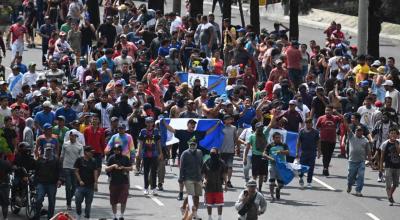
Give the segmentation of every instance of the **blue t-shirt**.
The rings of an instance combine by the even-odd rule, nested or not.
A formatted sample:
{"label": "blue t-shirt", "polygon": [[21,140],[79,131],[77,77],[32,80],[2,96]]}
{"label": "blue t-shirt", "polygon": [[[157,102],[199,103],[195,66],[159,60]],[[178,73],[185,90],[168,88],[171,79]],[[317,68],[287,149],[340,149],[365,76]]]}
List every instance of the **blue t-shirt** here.
{"label": "blue t-shirt", "polygon": [[152,130],[142,129],[139,134],[138,138],[141,142],[142,140],[142,155],[140,155],[144,158],[151,158],[158,157],[159,153],[157,148],[157,144],[158,140],[160,140],[161,137],[159,131],[156,129]]}
{"label": "blue t-shirt", "polygon": [[[256,111],[255,108],[251,107],[250,108],[246,110],[246,111],[243,115],[243,116],[239,118],[238,122],[238,126],[241,128],[246,127],[251,124],[251,122],[256,115]],[[243,112],[245,107],[242,104],[239,108],[239,112]]]}
{"label": "blue t-shirt", "polygon": [[282,154],[278,154],[278,152],[284,150],[288,150],[288,146],[287,145],[282,143],[280,144],[270,143],[272,144],[267,145],[266,149],[267,153],[267,154],[273,158],[277,157],[280,158],[281,162],[286,162],[286,155]]}
{"label": "blue t-shirt", "polygon": [[77,119],[77,114],[73,109],[69,108],[70,109],[65,109],[65,107],[59,107],[61,108],[57,109],[55,113],[56,117],[57,117],[61,115],[65,117],[65,123],[68,124]]}
{"label": "blue t-shirt", "polygon": [[317,143],[320,137],[319,135],[319,131],[315,129],[311,129],[310,131],[306,131],[306,129],[302,129],[299,133],[299,140],[301,144],[301,157],[315,157],[317,148]]}
{"label": "blue t-shirt", "polygon": [[55,113],[53,112],[46,113],[43,111],[39,111],[35,116],[34,121],[38,123],[41,127],[46,123],[53,124],[53,123],[55,119]]}
{"label": "blue t-shirt", "polygon": [[21,63],[22,64],[17,64],[18,68],[19,66],[19,71],[23,74],[27,72],[28,70],[27,66],[26,65]]}
{"label": "blue t-shirt", "polygon": [[113,60],[110,58],[109,60],[105,55],[101,57],[96,61],[96,66],[98,69],[102,67],[102,63],[105,61],[107,61],[108,65],[108,68],[113,72],[114,72],[115,64]]}
{"label": "blue t-shirt", "polygon": [[163,47],[159,47],[158,51],[158,55],[165,57],[165,56],[169,55],[169,49],[171,48],[167,47],[168,48]]}

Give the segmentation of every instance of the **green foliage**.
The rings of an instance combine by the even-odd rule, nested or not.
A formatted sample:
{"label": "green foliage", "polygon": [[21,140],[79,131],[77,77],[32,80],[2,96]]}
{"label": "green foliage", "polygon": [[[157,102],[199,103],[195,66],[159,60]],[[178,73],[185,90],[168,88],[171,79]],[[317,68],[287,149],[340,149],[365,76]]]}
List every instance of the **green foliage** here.
{"label": "green foliage", "polygon": [[382,1],[382,5],[381,12],[383,13],[384,19],[385,20],[391,22],[400,23],[400,1],[398,0],[384,0]]}

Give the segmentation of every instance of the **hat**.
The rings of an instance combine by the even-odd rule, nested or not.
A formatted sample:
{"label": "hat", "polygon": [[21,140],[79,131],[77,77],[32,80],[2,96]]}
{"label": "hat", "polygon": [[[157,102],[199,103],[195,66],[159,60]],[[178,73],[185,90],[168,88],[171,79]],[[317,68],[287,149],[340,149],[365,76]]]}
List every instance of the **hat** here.
{"label": "hat", "polygon": [[250,180],[246,183],[246,187],[257,187],[257,184],[255,180]]}
{"label": "hat", "polygon": [[393,81],[391,80],[385,80],[385,82],[381,85],[386,86],[393,86]]}
{"label": "hat", "polygon": [[375,106],[378,108],[382,107],[383,105],[383,103],[382,102],[378,100],[378,101],[375,102]]}
{"label": "hat", "polygon": [[51,129],[52,127],[53,126],[49,123],[45,123],[43,126],[44,129]]}
{"label": "hat", "polygon": [[61,115],[57,116],[58,121],[59,120],[61,120],[65,121],[65,117],[62,115]]}
{"label": "hat", "polygon": [[45,101],[44,103],[43,101],[42,107],[44,107],[53,108],[53,107],[50,101]]}
{"label": "hat", "polygon": [[28,66],[29,68],[37,65],[36,64],[35,62],[34,62],[30,62]]}
{"label": "hat", "polygon": [[69,135],[72,135],[79,136],[79,134],[77,130],[76,129],[72,129],[72,131],[71,129]]}
{"label": "hat", "polygon": [[115,86],[122,86],[123,85],[121,80],[117,80],[115,83]]}
{"label": "hat", "polygon": [[11,68],[12,70],[19,69],[19,66],[17,65],[13,65]]}
{"label": "hat", "polygon": [[145,122],[154,122],[154,118],[150,116],[145,118]]}
{"label": "hat", "polygon": [[264,124],[261,122],[257,122],[255,125],[256,128],[260,128],[264,127]]}
{"label": "hat", "polygon": [[86,76],[85,79],[86,82],[93,81],[94,81],[92,76]]}
{"label": "hat", "polygon": [[368,80],[364,80],[360,82],[360,87],[368,87],[369,85],[369,81]]}
{"label": "hat", "polygon": [[59,36],[66,36],[66,32],[62,31],[59,33]]}
{"label": "hat", "polygon": [[276,65],[280,64],[278,63],[282,63],[284,62],[280,59],[277,59],[275,62]]}
{"label": "hat", "polygon": [[295,100],[290,100],[289,103],[289,105],[296,105],[297,103],[297,101]]}
{"label": "hat", "polygon": [[0,80],[0,85],[9,84],[7,82],[2,80],[1,82]]}
{"label": "hat", "polygon": [[49,92],[49,89],[46,87],[42,87],[41,86],[40,91],[42,94],[46,92]]}
{"label": "hat", "polygon": [[139,45],[145,45],[145,41],[143,40],[139,40],[134,44]]}
{"label": "hat", "polygon": [[291,45],[296,45],[294,46],[299,45],[299,42],[295,40],[293,40],[292,42],[291,40]]}
{"label": "hat", "polygon": [[20,16],[17,18],[17,22],[25,20],[24,19],[24,17],[22,16]]}
{"label": "hat", "polygon": [[381,62],[379,60],[375,60],[371,65],[372,66],[376,66],[377,67],[381,66]]}
{"label": "hat", "polygon": [[40,91],[36,90],[35,90],[32,95],[34,96],[32,97],[38,97],[42,95]]}
{"label": "hat", "polygon": [[79,120],[75,120],[71,122],[72,125],[76,124],[80,124]]}
{"label": "hat", "polygon": [[124,123],[119,123],[118,126],[118,128],[124,128],[125,130],[126,126]]}
{"label": "hat", "polygon": [[126,34],[122,34],[121,33],[120,38],[127,38]]}
{"label": "hat", "polygon": [[115,144],[113,148],[116,149],[122,150],[122,145],[120,144]]}
{"label": "hat", "polygon": [[116,116],[112,117],[111,117],[110,121],[112,122],[120,120],[117,118],[119,117],[114,117]]}
{"label": "hat", "polygon": [[189,123],[197,124],[197,122],[193,119],[189,119],[188,122]]}
{"label": "hat", "polygon": [[73,98],[75,96],[75,92],[74,91],[70,91],[66,93],[66,97],[71,98]]}
{"label": "hat", "polygon": [[196,137],[194,136],[190,139],[189,139],[188,143],[187,141],[188,145],[192,144],[196,144],[197,146]]}
{"label": "hat", "polygon": [[243,28],[239,28],[241,29],[237,30],[237,32],[245,32],[247,31]]}
{"label": "hat", "polygon": [[90,146],[85,146],[84,148],[84,152],[92,152],[95,150]]}

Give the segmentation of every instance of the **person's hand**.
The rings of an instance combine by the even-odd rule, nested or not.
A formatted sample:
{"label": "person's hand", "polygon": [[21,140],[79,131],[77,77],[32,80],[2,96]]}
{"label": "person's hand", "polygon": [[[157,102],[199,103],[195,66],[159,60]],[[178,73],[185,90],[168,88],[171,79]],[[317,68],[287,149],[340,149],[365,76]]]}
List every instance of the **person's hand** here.
{"label": "person's hand", "polygon": [[82,186],[84,186],[86,184],[82,181],[83,180],[79,181],[79,185]]}
{"label": "person's hand", "polygon": [[203,181],[203,185],[206,186],[208,182],[207,181],[205,178]]}
{"label": "person's hand", "polygon": [[228,188],[226,184],[224,186],[224,192],[227,192],[228,190]]}
{"label": "person's hand", "polygon": [[111,166],[115,169],[118,169],[120,167],[116,164],[115,164]]}

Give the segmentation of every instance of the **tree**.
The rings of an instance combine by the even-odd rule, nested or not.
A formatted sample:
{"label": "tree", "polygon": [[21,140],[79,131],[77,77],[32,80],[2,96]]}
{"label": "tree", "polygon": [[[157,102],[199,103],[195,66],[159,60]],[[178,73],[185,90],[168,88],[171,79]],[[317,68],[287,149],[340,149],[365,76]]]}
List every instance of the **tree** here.
{"label": "tree", "polygon": [[299,4],[298,0],[290,0],[289,3],[289,10],[290,10],[289,14],[290,22],[289,27],[290,31],[289,32],[289,39],[292,40],[298,40],[299,38],[299,26],[298,22],[299,8]]}
{"label": "tree", "polygon": [[259,6],[259,0],[251,0],[250,3],[250,23],[254,28],[255,33],[258,34],[260,33],[260,23]]}
{"label": "tree", "polygon": [[203,1],[201,0],[189,0],[190,4],[191,4],[190,11],[190,15],[191,17],[195,17],[199,14],[203,14]]}
{"label": "tree", "polygon": [[164,13],[164,1],[166,0],[149,0],[148,3],[148,9],[159,10],[163,13]]}
{"label": "tree", "polygon": [[181,14],[181,0],[173,0],[173,12],[179,15]]}
{"label": "tree", "polygon": [[379,35],[381,31],[381,25],[383,21],[383,15],[382,0],[371,0],[369,1],[368,12],[369,12],[368,19],[368,33],[367,48],[368,54],[372,56],[376,59],[379,58]]}

